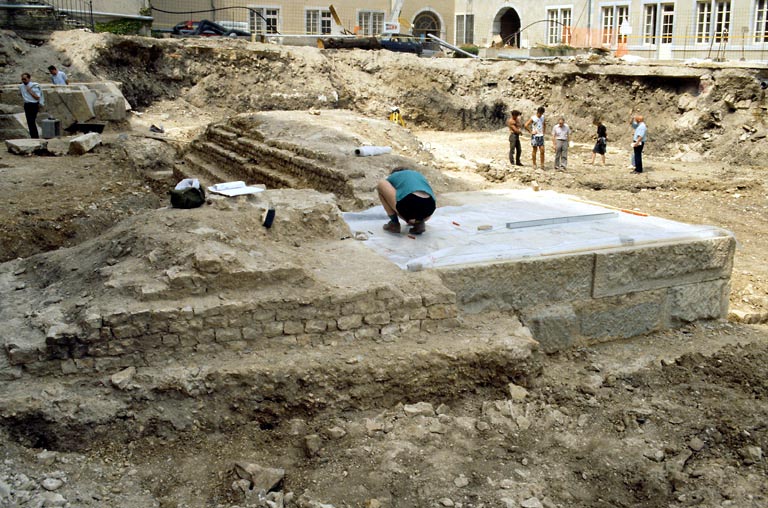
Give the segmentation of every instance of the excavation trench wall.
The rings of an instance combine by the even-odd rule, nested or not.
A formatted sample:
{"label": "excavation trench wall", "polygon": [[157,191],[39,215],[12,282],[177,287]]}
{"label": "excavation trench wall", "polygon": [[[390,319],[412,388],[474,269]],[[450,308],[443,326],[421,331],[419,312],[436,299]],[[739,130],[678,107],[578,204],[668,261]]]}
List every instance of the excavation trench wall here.
{"label": "excavation trench wall", "polygon": [[743,151],[762,154],[764,150],[755,142],[765,138],[767,102],[760,83],[768,78],[768,70],[759,68],[728,69],[714,64],[680,65],[637,64],[629,66],[610,58],[559,59],[550,61],[478,61],[424,58],[385,51],[333,50],[244,43],[240,41],[188,41],[114,37],[97,47],[88,63],[93,73],[124,83],[124,94],[131,104],[140,108],[162,99],[181,98],[198,107],[228,111],[303,110],[313,108],[350,109],[374,117],[385,118],[392,107],[400,107],[409,126],[445,130],[491,130],[503,128],[511,108],[522,110],[524,120],[541,104],[547,108],[552,124],[558,115],[564,115],[578,141],[593,139],[593,117],[600,117],[608,127],[609,139],[616,140],[629,136],[628,117],[633,110],[645,115],[655,153],[670,154],[690,150],[728,160],[733,151],[722,148],[730,143],[743,143]]}

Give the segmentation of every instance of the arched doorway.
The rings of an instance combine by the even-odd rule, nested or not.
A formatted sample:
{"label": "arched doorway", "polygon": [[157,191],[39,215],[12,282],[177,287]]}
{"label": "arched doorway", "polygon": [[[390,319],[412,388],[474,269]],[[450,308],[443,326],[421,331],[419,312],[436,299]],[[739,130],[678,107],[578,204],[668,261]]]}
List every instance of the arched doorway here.
{"label": "arched doorway", "polygon": [[441,37],[441,23],[436,13],[429,11],[424,11],[416,15],[413,24],[412,32],[415,37],[426,38],[426,34],[431,34],[437,37]]}
{"label": "arched doorway", "polygon": [[498,12],[494,20],[494,34],[499,34],[505,46],[520,47],[520,37],[521,21],[519,16],[515,9],[511,8],[507,8]]}

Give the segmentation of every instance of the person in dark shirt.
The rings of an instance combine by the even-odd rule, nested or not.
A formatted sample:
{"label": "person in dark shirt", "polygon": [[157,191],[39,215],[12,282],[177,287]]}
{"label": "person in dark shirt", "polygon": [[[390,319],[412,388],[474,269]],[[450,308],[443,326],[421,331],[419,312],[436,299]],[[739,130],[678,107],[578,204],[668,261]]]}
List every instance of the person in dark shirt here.
{"label": "person in dark shirt", "polygon": [[596,139],[597,139],[594,147],[592,151],[592,155],[591,164],[594,166],[596,155],[600,153],[602,160],[602,165],[605,166],[606,162],[605,156],[607,149],[607,130],[604,124],[597,118],[592,122],[597,128]]}

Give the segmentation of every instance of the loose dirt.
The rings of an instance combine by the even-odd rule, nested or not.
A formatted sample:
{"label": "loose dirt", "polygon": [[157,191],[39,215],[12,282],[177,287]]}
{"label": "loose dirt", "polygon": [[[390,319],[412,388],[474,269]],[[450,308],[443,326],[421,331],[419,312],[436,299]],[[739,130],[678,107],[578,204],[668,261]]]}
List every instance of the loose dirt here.
{"label": "loose dirt", "polygon": [[[124,217],[167,205],[168,172],[190,142],[209,122],[249,110],[348,108],[381,119],[392,105],[401,105],[414,138],[411,156],[429,151],[435,167],[464,186],[478,188],[540,186],[611,205],[684,222],[716,225],[732,231],[739,242],[731,284],[732,322],[709,322],[639,338],[551,355],[535,354],[515,385],[478,384],[471,390],[447,388],[420,401],[403,394],[401,402],[364,410],[299,412],[276,422],[198,427],[192,422],[212,419],[209,409],[235,400],[185,405],[165,399],[155,409],[179,425],[130,430],[131,411],[112,424],[113,438],[88,443],[31,441],[29,436],[46,436],[42,422],[5,419],[0,430],[0,504],[10,506],[208,507],[213,506],[558,507],[703,506],[761,507],[768,505],[768,369],[768,327],[764,324],[768,317],[768,192],[766,188],[765,96],[755,84],[766,68],[710,69],[670,80],[618,71],[619,62],[562,62],[549,66],[509,63],[466,64],[447,59],[428,60],[382,52],[291,50],[234,41],[167,41],[66,32],[37,49],[6,33],[1,40],[8,59],[1,76],[11,84],[23,68],[40,76],[51,61],[61,61],[72,78],[119,80],[137,112],[126,125],[112,127],[103,144],[86,157],[19,157],[4,153],[0,159],[0,191],[5,198],[0,214],[0,258],[5,261],[78,244],[102,234]],[[510,166],[504,117],[511,106],[530,112],[541,102],[576,128],[567,171],[532,170],[528,154],[523,168]],[[629,175],[629,110],[642,110],[651,130],[645,175]],[[233,471],[236,460],[286,470],[277,492],[265,495],[240,482]],[[601,112],[609,128],[608,166],[591,166],[591,116]],[[46,384],[31,384],[28,398],[43,405],[56,398],[56,378]],[[71,406],[60,400],[62,419],[84,420],[93,406],[84,399]],[[103,391],[98,404],[111,400],[107,378],[84,383],[83,389]],[[490,317],[477,328],[501,336],[505,330]],[[150,137],[149,125],[163,125],[166,135]]]}

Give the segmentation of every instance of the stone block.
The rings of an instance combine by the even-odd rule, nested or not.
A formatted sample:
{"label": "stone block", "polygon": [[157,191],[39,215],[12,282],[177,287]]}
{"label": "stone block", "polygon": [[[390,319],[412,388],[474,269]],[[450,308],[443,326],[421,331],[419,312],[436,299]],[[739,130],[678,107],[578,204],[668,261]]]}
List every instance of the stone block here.
{"label": "stone block", "polygon": [[437,304],[431,306],[427,308],[427,314],[430,319],[444,319],[456,316],[457,312],[455,306],[446,304]]}
{"label": "stone block", "polygon": [[[86,87],[57,87],[56,91],[44,90],[46,97],[46,111],[62,121],[62,127],[68,127],[72,123],[65,123],[66,110],[75,122],[84,123],[94,119],[95,115],[92,107],[92,103],[95,99],[95,94],[88,91]],[[53,110],[57,95],[61,105],[61,109],[57,108]]]}
{"label": "stone block", "polygon": [[542,350],[548,353],[567,349],[572,346],[579,331],[578,319],[571,304],[557,304],[555,305],[542,305],[524,310],[522,317],[524,324],[529,327],[536,341],[538,341]]}
{"label": "stone block", "polygon": [[358,329],[354,332],[356,340],[377,340],[380,336],[380,332],[378,328],[374,327],[363,327]]}
{"label": "stone block", "polygon": [[83,155],[102,143],[102,139],[99,133],[92,132],[84,134],[75,138],[70,141],[69,152],[72,155]]}
{"label": "stone block", "polygon": [[[660,329],[666,325],[666,290],[662,289],[578,302],[574,302],[573,306],[579,323],[579,335],[590,341],[601,341],[617,339],[624,339],[644,334]],[[535,333],[534,338],[538,340]]]}
{"label": "stone block", "polygon": [[69,109],[67,105],[62,98],[58,91],[50,91],[44,90],[45,98],[46,103],[44,109],[45,114],[49,117],[59,120],[62,129],[66,128],[78,121]]}
{"label": "stone block", "polygon": [[94,114],[99,120],[112,121],[122,121],[126,119],[126,102],[123,95],[103,94],[96,99],[93,106]]}
{"label": "stone block", "polygon": [[389,312],[378,312],[380,313],[369,314],[364,317],[364,322],[369,325],[385,325],[390,323],[390,316]]}
{"label": "stone block", "polygon": [[225,328],[214,330],[215,334],[215,342],[224,342],[239,341],[243,339],[242,334],[240,328]]}
{"label": "stone block", "polygon": [[242,328],[242,336],[244,340],[249,341],[253,341],[258,339],[263,336],[263,327],[260,325],[255,323],[248,326]]}
{"label": "stone block", "polygon": [[447,267],[437,270],[446,285],[456,293],[457,305],[468,311],[477,312],[490,309],[513,309],[518,310],[539,305],[587,299],[591,296],[594,259],[592,253],[576,256],[550,257],[527,260],[503,262],[476,266],[456,268]]}
{"label": "stone block", "polygon": [[634,248],[605,253],[595,254],[595,263],[593,297],[598,298],[654,289],[665,288],[706,281],[729,278],[732,269],[735,240],[729,236],[642,248]]}
{"label": "stone block", "polygon": [[9,139],[20,139],[28,136],[28,130],[24,115],[22,114],[0,114],[0,139],[4,140]]}
{"label": "stone block", "polygon": [[287,335],[295,335],[300,334],[304,332],[304,324],[300,321],[285,321],[283,328],[283,333]]}
{"label": "stone block", "polygon": [[358,314],[354,314],[352,315],[345,315],[338,318],[336,322],[337,324],[337,328],[342,331],[358,328],[362,325],[362,316]]}
{"label": "stone block", "polygon": [[30,139],[7,139],[5,142],[8,152],[12,154],[25,156],[28,155],[42,154],[46,153],[48,141],[43,139]]}
{"label": "stone block", "polygon": [[284,331],[284,326],[283,322],[277,321],[271,322],[263,323],[263,330],[264,330],[263,334],[267,337],[274,337],[279,335],[283,335]]}
{"label": "stone block", "polygon": [[700,283],[674,287],[669,289],[669,317],[674,322],[690,322],[700,319],[715,319],[726,318],[728,314],[729,294],[730,287],[727,280],[716,280]]}
{"label": "stone block", "polygon": [[322,333],[326,331],[327,327],[327,322],[324,320],[308,320],[305,324],[305,332],[310,333]]}

